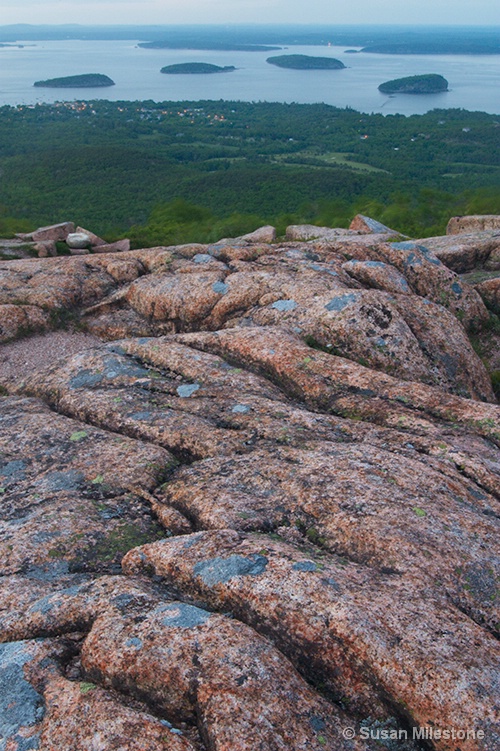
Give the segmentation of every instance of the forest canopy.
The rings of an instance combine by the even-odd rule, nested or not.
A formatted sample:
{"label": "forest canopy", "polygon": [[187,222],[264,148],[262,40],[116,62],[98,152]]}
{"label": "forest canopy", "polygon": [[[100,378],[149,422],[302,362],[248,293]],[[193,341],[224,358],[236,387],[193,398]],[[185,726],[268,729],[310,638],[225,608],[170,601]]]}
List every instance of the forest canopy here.
{"label": "forest canopy", "polygon": [[130,235],[136,245],[213,240],[250,231],[263,224],[273,224],[282,232],[287,224],[308,222],[345,228],[356,213],[365,213],[409,236],[422,237],[443,233],[450,215],[472,213],[500,213],[500,156],[497,149],[499,130],[498,117],[484,113],[445,109],[414,116],[366,114],[321,104],[311,105],[215,101],[179,102],[112,102],[99,100],[0,108],[0,155],[3,173],[0,185],[0,235],[72,219],[109,239]]}

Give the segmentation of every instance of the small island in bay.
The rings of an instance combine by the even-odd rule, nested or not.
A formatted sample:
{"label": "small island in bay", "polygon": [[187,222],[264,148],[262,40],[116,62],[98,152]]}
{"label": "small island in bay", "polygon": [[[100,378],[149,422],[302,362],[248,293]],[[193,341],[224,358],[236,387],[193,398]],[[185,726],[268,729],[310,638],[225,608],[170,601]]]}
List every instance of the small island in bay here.
{"label": "small island in bay", "polygon": [[75,75],[38,81],[34,83],[34,87],[65,88],[87,88],[106,87],[115,85],[114,81],[106,75],[90,73],[92,74],[87,74]]}
{"label": "small island in bay", "polygon": [[294,54],[292,55],[284,55],[267,58],[267,62],[273,65],[284,68],[307,70],[319,70],[342,69],[346,67],[342,62],[336,59],[327,57],[315,57],[306,55]]}
{"label": "small island in bay", "polygon": [[403,93],[408,94],[426,94],[442,92],[448,90],[448,82],[443,76],[436,74],[423,74],[396,79],[383,83],[377,87],[382,93],[391,94]]}
{"label": "small island in bay", "polygon": [[160,73],[169,74],[210,74],[226,72],[230,72],[236,70],[235,66],[219,66],[212,64],[200,62],[191,62],[187,63],[182,63],[169,65],[162,68]]}

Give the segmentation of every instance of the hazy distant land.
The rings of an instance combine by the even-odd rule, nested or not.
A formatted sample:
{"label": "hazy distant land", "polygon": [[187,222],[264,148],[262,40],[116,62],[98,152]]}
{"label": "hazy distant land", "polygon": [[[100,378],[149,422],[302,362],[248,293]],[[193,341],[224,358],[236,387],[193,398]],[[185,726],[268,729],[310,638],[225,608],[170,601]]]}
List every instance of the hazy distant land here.
{"label": "hazy distant land", "polygon": [[92,40],[139,40],[142,47],[160,49],[200,49],[250,51],[267,51],[290,45],[304,45],[358,47],[367,52],[394,54],[500,54],[500,28],[496,26],[453,26],[375,25],[361,24],[339,25],[262,24],[225,26],[221,24],[207,25],[104,25],[88,26],[75,24],[47,25],[12,24],[0,26],[0,42],[15,43],[22,41],[79,39]]}
{"label": "hazy distant land", "polygon": [[320,70],[343,69],[346,67],[342,62],[334,58],[322,57],[316,57],[305,55],[295,54],[293,55],[284,55],[267,58],[267,62],[273,65],[284,68],[306,70]]}
{"label": "hazy distant land", "polygon": [[115,82],[107,76],[102,74],[81,74],[38,81],[34,83],[34,87],[65,88],[85,88],[106,87],[115,85]]}
{"label": "hazy distant land", "polygon": [[200,62],[190,62],[186,63],[182,63],[169,65],[162,68],[160,73],[169,74],[212,74],[226,72],[230,72],[236,70],[235,66],[219,66],[212,64]]}
{"label": "hazy distant land", "polygon": [[282,47],[253,44],[233,44],[229,42],[206,42],[187,40],[183,42],[179,42],[164,40],[140,43],[137,46],[146,49],[187,49],[209,51],[207,50],[218,51],[250,51],[263,52],[279,50]]}
{"label": "hazy distant land", "polygon": [[398,43],[393,42],[371,45],[362,48],[361,52],[369,53],[403,55],[428,55],[475,54],[500,54],[500,43],[492,41],[480,40],[466,40],[458,42],[442,40],[428,41],[422,40],[417,41]]}

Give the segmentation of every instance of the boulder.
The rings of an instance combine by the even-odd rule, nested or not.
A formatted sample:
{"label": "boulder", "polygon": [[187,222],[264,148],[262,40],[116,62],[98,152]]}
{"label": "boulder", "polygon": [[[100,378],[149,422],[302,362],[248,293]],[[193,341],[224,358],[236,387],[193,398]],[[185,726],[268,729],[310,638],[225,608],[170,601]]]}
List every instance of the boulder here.
{"label": "boulder", "polygon": [[424,246],[430,251],[445,265],[457,273],[466,273],[487,263],[490,255],[500,248],[500,230],[489,230],[475,233],[466,233],[454,235],[425,238],[415,241],[417,245]]}
{"label": "boulder", "polygon": [[498,315],[500,312],[500,277],[485,280],[475,285],[475,288],[481,296],[487,306]]}
{"label": "boulder", "polygon": [[84,249],[89,247],[91,243],[91,238],[85,233],[81,232],[69,233],[66,239],[66,243],[70,249]]}
{"label": "boulder", "polygon": [[380,261],[359,261],[353,260],[343,264],[342,268],[352,277],[367,286],[377,289],[385,290],[387,292],[398,294],[411,294],[411,290],[406,279],[397,269],[390,265]]}
{"label": "boulder", "polygon": [[68,235],[75,232],[75,225],[71,222],[65,222],[63,223],[57,224],[39,228],[32,233],[31,234],[31,239],[36,242],[43,241],[65,241]]}
{"label": "boulder", "polygon": [[460,216],[452,217],[447,224],[446,235],[453,235],[467,233],[474,233],[486,230],[500,230],[500,215],[472,215],[468,216]]}
{"label": "boulder", "polygon": [[90,245],[93,247],[104,245],[106,245],[106,241],[101,238],[90,231],[79,226],[75,230],[76,233],[80,233],[84,234],[88,236],[90,240]]}
{"label": "boulder", "polygon": [[124,239],[108,244],[103,244],[97,245],[92,247],[94,253],[110,253],[121,252],[130,250],[130,240]]}
{"label": "boulder", "polygon": [[350,230],[354,230],[366,234],[385,234],[399,236],[400,233],[391,229],[382,223],[367,216],[358,213],[353,219],[349,227]]}
{"label": "boulder", "polygon": [[261,227],[250,233],[244,234],[240,239],[250,243],[273,243],[276,239],[276,231],[275,227],[268,225]]}
{"label": "boulder", "polygon": [[492,250],[489,256],[484,264],[484,268],[487,270],[491,270],[496,271],[500,270],[500,236],[499,238],[499,242],[497,246]]}
{"label": "boulder", "polygon": [[51,256],[57,256],[57,251],[56,242],[52,240],[46,240],[48,241],[39,242],[35,243],[33,247],[37,253],[39,258],[43,258]]}
{"label": "boulder", "polygon": [[356,231],[340,228],[333,229],[328,227],[321,227],[313,225],[291,225],[286,228],[286,240],[295,241],[307,241],[320,238],[323,239],[336,239],[340,237],[360,234]]}
{"label": "boulder", "polygon": [[411,241],[386,243],[372,250],[371,255],[376,256],[390,263],[404,275],[413,292],[419,296],[448,308],[463,324],[466,329],[473,330],[487,320],[488,316],[484,306],[479,296],[475,290],[444,265],[432,250],[432,245],[421,245]]}

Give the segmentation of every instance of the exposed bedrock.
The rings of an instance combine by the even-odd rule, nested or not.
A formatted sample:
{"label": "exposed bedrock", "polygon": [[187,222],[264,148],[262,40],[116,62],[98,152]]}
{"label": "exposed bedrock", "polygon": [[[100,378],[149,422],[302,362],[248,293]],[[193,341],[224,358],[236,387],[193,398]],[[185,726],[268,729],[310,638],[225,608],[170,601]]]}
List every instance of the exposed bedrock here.
{"label": "exposed bedrock", "polygon": [[[438,242],[390,242],[388,229],[360,216],[351,231],[303,229],[316,239],[270,245],[271,231],[215,244],[0,262],[0,355],[32,346],[26,367],[0,381],[0,746],[1,751],[108,751],[497,751],[500,746],[500,550],[500,412],[483,358],[480,342],[495,343],[498,299],[494,247],[474,249],[464,233],[444,239],[466,243],[445,258],[456,269],[473,267],[472,286],[444,264]],[[39,351],[58,337],[51,329],[84,325],[104,340],[85,338],[47,366]],[[24,338],[35,329],[47,331],[45,337]]]}
{"label": "exposed bedrock", "polygon": [[[263,541],[262,536],[223,530],[153,543],[129,552],[123,564],[128,573],[146,572],[159,575],[167,582],[175,582],[185,594],[200,598],[214,608],[227,610],[266,634],[315,682],[325,684],[333,694],[347,706],[362,713],[378,714],[383,706],[388,712],[409,713],[418,724],[424,725],[431,715],[440,727],[445,728],[453,724],[472,725],[481,709],[477,699],[483,690],[494,691],[499,650],[497,642],[447,602],[440,592],[432,592],[425,580],[383,572],[316,550],[301,550],[278,537]],[[468,667],[467,683],[461,681],[462,662],[465,658]],[[443,692],[448,681],[454,686]]]}
{"label": "exposed bedrock", "polygon": [[[472,348],[465,331],[478,329],[489,317],[479,294],[443,265],[427,248],[410,243],[365,242],[370,235],[356,235],[327,241],[272,246],[255,244],[210,246],[163,249],[106,255],[101,257],[6,262],[0,268],[3,279],[0,288],[1,337],[5,341],[31,329],[43,329],[84,315],[89,330],[107,339],[239,326],[256,325],[278,325],[336,354],[403,379],[421,381],[475,399],[493,401],[493,392],[483,364]],[[346,256],[358,258],[346,264]]]}

